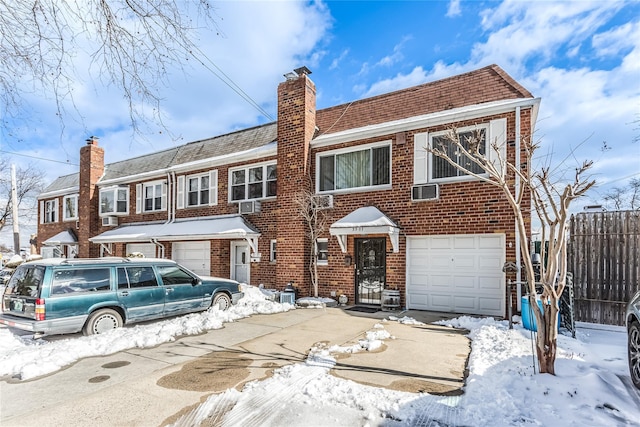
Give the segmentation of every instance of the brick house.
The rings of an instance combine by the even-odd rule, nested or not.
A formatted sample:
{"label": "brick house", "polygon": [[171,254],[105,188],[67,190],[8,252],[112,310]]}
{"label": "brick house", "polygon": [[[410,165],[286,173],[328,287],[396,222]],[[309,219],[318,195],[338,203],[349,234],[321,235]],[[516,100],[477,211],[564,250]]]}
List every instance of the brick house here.
{"label": "brick house", "polygon": [[[316,111],[316,88],[305,66],[288,75],[278,86],[278,121],[134,158],[104,165],[104,150],[92,136],[80,150],[80,173],[57,178],[39,197],[38,248],[44,256],[125,256],[139,251],[146,256],[173,258],[199,274],[220,276],[280,290],[293,280],[301,297],[311,293],[308,265],[312,256],[318,256],[319,296],[347,295],[350,304],[380,306],[383,290],[398,290],[403,308],[502,316],[506,315],[505,261],[517,262],[518,239],[514,216],[500,189],[465,176],[428,153],[424,147],[453,127],[461,134],[481,129],[487,141],[498,141],[509,160],[527,170],[520,142],[532,134],[540,101],[497,66],[492,65],[474,71],[414,87]],[[295,197],[306,188],[325,205],[328,224],[313,253]]]}

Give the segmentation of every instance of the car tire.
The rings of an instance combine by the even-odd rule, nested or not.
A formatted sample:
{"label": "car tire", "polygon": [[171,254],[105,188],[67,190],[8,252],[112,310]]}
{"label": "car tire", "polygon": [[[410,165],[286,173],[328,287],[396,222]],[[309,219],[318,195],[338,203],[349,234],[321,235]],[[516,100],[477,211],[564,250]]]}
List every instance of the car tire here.
{"label": "car tire", "polygon": [[85,336],[103,333],[116,328],[122,327],[122,316],[116,311],[112,309],[101,309],[92,313],[89,317],[83,328],[83,333]]}
{"label": "car tire", "polygon": [[231,307],[232,303],[231,299],[228,294],[222,292],[216,294],[213,299],[212,306],[218,308],[223,311],[227,310]]}
{"label": "car tire", "polygon": [[628,331],[628,362],[631,379],[634,385],[640,390],[640,323],[634,321],[630,323]]}

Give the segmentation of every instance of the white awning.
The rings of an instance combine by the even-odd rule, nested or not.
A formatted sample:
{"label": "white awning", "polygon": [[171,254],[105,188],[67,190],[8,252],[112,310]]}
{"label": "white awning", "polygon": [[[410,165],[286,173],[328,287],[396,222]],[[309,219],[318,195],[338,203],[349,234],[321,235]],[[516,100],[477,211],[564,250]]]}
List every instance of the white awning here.
{"label": "white awning", "polygon": [[341,219],[337,221],[330,226],[330,234],[337,237],[343,254],[347,252],[347,235],[353,235],[384,234],[389,234],[391,241],[394,253],[399,252],[399,227],[377,208],[372,206],[357,209]]}
{"label": "white awning", "polygon": [[68,230],[65,230],[44,241],[41,245],[48,246],[59,246],[67,244],[68,245],[72,245],[77,244],[77,237],[73,233]]}
{"label": "white awning", "polygon": [[225,215],[223,216],[195,218],[179,220],[169,223],[139,224],[123,225],[93,237],[88,240],[98,244],[119,243],[167,241],[203,240],[220,239],[246,239],[251,247],[253,253],[257,253],[257,242],[260,232],[240,215]]}

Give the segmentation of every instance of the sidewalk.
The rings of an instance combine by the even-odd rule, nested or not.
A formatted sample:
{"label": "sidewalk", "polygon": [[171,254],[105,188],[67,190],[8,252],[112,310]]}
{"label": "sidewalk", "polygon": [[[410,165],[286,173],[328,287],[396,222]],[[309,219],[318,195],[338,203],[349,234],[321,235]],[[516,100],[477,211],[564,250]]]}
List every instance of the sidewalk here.
{"label": "sidewalk", "polygon": [[0,424],[4,426],[56,425],[75,426],[112,426],[119,425],[157,426],[176,420],[179,415],[187,413],[209,395],[234,387],[240,391],[247,382],[265,378],[277,367],[304,361],[310,348],[319,343],[330,345],[356,344],[379,321],[394,338],[386,340],[383,348],[375,352],[364,352],[340,357],[332,373],[337,376],[370,385],[414,392],[423,391],[441,394],[457,394],[464,383],[464,371],[470,348],[469,340],[459,330],[431,325],[406,325],[393,321],[382,321],[392,315],[400,317],[405,315],[424,322],[439,320],[439,316],[422,312],[364,314],[335,308],[320,309],[298,309],[285,313],[252,316],[198,336],[190,336],[150,349],[134,349],[108,356],[82,360],[67,369],[43,378],[19,383],[1,383]]}

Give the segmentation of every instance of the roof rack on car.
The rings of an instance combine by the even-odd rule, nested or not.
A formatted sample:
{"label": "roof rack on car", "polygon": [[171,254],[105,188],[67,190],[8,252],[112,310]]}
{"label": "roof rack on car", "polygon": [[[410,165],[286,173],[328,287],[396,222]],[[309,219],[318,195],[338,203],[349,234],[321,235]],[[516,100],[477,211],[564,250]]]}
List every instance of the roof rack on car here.
{"label": "roof rack on car", "polygon": [[81,258],[66,259],[61,262],[62,265],[78,265],[90,263],[94,264],[97,263],[108,263],[119,262],[126,263],[131,262],[131,258],[119,257],[102,257],[100,258],[85,258],[79,259]]}

